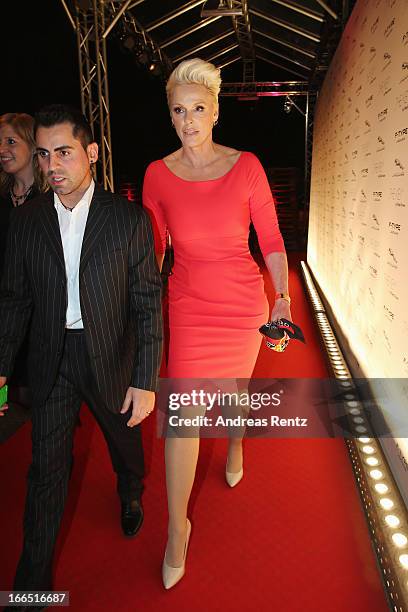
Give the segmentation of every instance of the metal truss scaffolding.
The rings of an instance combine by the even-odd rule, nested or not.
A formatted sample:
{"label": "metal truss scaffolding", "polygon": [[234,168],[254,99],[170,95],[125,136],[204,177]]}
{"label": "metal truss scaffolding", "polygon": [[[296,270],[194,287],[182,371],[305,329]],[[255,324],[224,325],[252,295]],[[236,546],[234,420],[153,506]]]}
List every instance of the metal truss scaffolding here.
{"label": "metal truss scaffolding", "polygon": [[[314,112],[317,96],[317,92],[310,91],[309,84],[307,81],[287,81],[279,82],[276,81],[272,82],[260,82],[222,83],[220,96],[225,97],[233,97],[243,100],[255,100],[260,97],[285,97],[286,100],[290,100],[289,107],[293,106],[304,116],[305,122],[304,144],[305,148],[304,183],[304,203],[305,211],[307,211],[309,206],[311,166],[312,154],[314,116]],[[296,96],[305,97],[305,110],[301,109],[291,98]]]}
{"label": "metal truss scaffolding", "polygon": [[94,136],[100,142],[99,158],[101,163],[103,184],[106,189],[114,190],[109,104],[108,76],[107,71],[106,38],[102,36],[106,28],[106,20],[105,3],[100,0],[92,0],[89,9],[81,8],[80,4],[76,2],[76,26],[82,112],[88,117]]}
{"label": "metal truss scaffolding", "polygon": [[145,0],[74,0],[74,17],[71,13],[65,0],[60,0],[76,33],[80,82],[81,105],[82,111],[89,121],[95,138],[99,143],[100,177],[105,189],[114,190],[112,149],[110,119],[107,55],[106,43],[108,35],[120,20],[121,34],[134,34],[141,37],[144,45],[150,52],[153,60],[163,64],[168,69],[170,62],[163,54],[160,48],[151,38],[144,28],[136,21],[130,10]]}
{"label": "metal truss scaffolding", "polygon": [[231,16],[239,47],[243,65],[243,79],[244,83],[253,83],[255,80],[255,52],[252,37],[250,17],[248,11],[247,0],[227,0],[230,8],[242,8],[242,15]]}

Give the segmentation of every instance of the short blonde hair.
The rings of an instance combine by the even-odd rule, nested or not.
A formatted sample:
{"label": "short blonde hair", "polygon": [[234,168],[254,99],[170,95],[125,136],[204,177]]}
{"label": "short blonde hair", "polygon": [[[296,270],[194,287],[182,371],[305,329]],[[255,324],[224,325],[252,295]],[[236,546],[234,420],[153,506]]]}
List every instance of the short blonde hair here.
{"label": "short blonde hair", "polygon": [[195,84],[204,85],[212,95],[218,105],[218,96],[221,86],[221,82],[220,69],[213,64],[205,61],[199,58],[193,58],[181,62],[172,72],[167,82],[166,89],[168,104],[170,104],[170,97],[173,90],[176,85],[191,84]]}

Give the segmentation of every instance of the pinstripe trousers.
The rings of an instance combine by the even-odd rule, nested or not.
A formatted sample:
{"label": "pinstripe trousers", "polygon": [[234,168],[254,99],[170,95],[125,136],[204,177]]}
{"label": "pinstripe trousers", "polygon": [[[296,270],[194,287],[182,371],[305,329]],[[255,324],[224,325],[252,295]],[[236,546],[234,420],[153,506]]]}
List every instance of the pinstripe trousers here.
{"label": "pinstripe trousers", "polygon": [[28,475],[28,486],[24,516],[24,535],[23,550],[17,569],[14,585],[14,590],[46,590],[52,588],[52,559],[66,499],[72,464],[73,437],[78,414],[83,400],[87,402],[106,439],[114,469],[117,475],[117,490],[121,499],[127,501],[140,497],[143,488],[144,462],[140,426],[129,428],[126,424],[131,414],[115,414],[105,407],[97,391],[87,351],[83,330],[69,330],[66,334],[63,355],[57,379],[49,397],[43,405],[33,406],[32,415],[32,462]]}

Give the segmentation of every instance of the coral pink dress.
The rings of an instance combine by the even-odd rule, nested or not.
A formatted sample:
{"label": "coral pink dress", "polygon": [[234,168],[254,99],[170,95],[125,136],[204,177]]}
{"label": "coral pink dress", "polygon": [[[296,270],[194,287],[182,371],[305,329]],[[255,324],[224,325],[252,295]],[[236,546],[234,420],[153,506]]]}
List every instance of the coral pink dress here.
{"label": "coral pink dress", "polygon": [[250,152],[242,152],[234,166],[220,178],[203,181],[189,181],[176,176],[161,159],[151,163],[146,172],[143,190],[143,203],[151,215],[157,251],[164,253],[167,229],[170,234],[174,251],[173,273],[169,279],[169,321],[170,337],[168,363],[168,376],[173,378],[247,378],[251,376],[258,354],[262,337],[258,329],[267,320],[269,311],[261,273],[249,250],[248,241],[250,221],[254,224],[263,256],[278,251],[286,251],[279,228],[273,199],[265,173],[257,157]]}

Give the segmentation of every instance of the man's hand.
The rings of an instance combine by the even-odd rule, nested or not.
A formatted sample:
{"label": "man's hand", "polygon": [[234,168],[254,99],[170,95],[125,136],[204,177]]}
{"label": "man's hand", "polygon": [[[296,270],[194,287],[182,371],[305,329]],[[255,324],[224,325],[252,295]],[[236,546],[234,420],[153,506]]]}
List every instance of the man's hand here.
{"label": "man's hand", "polygon": [[[0,407],[0,417],[5,415],[4,411],[8,409],[8,405],[6,404],[4,404],[4,405]],[[2,388],[7,382],[7,377],[1,376],[0,377],[0,388]]]}
{"label": "man's hand", "polygon": [[289,320],[287,321],[292,321],[291,311],[290,310],[290,306],[287,300],[283,299],[278,299],[275,303],[271,315],[271,321],[276,321],[282,318]]}
{"label": "man's hand", "polygon": [[153,411],[155,402],[155,393],[151,391],[130,387],[129,387],[127,391],[123,405],[120,413],[123,414],[127,412],[132,404],[132,415],[127,424],[127,426],[132,427],[139,424],[147,416]]}

